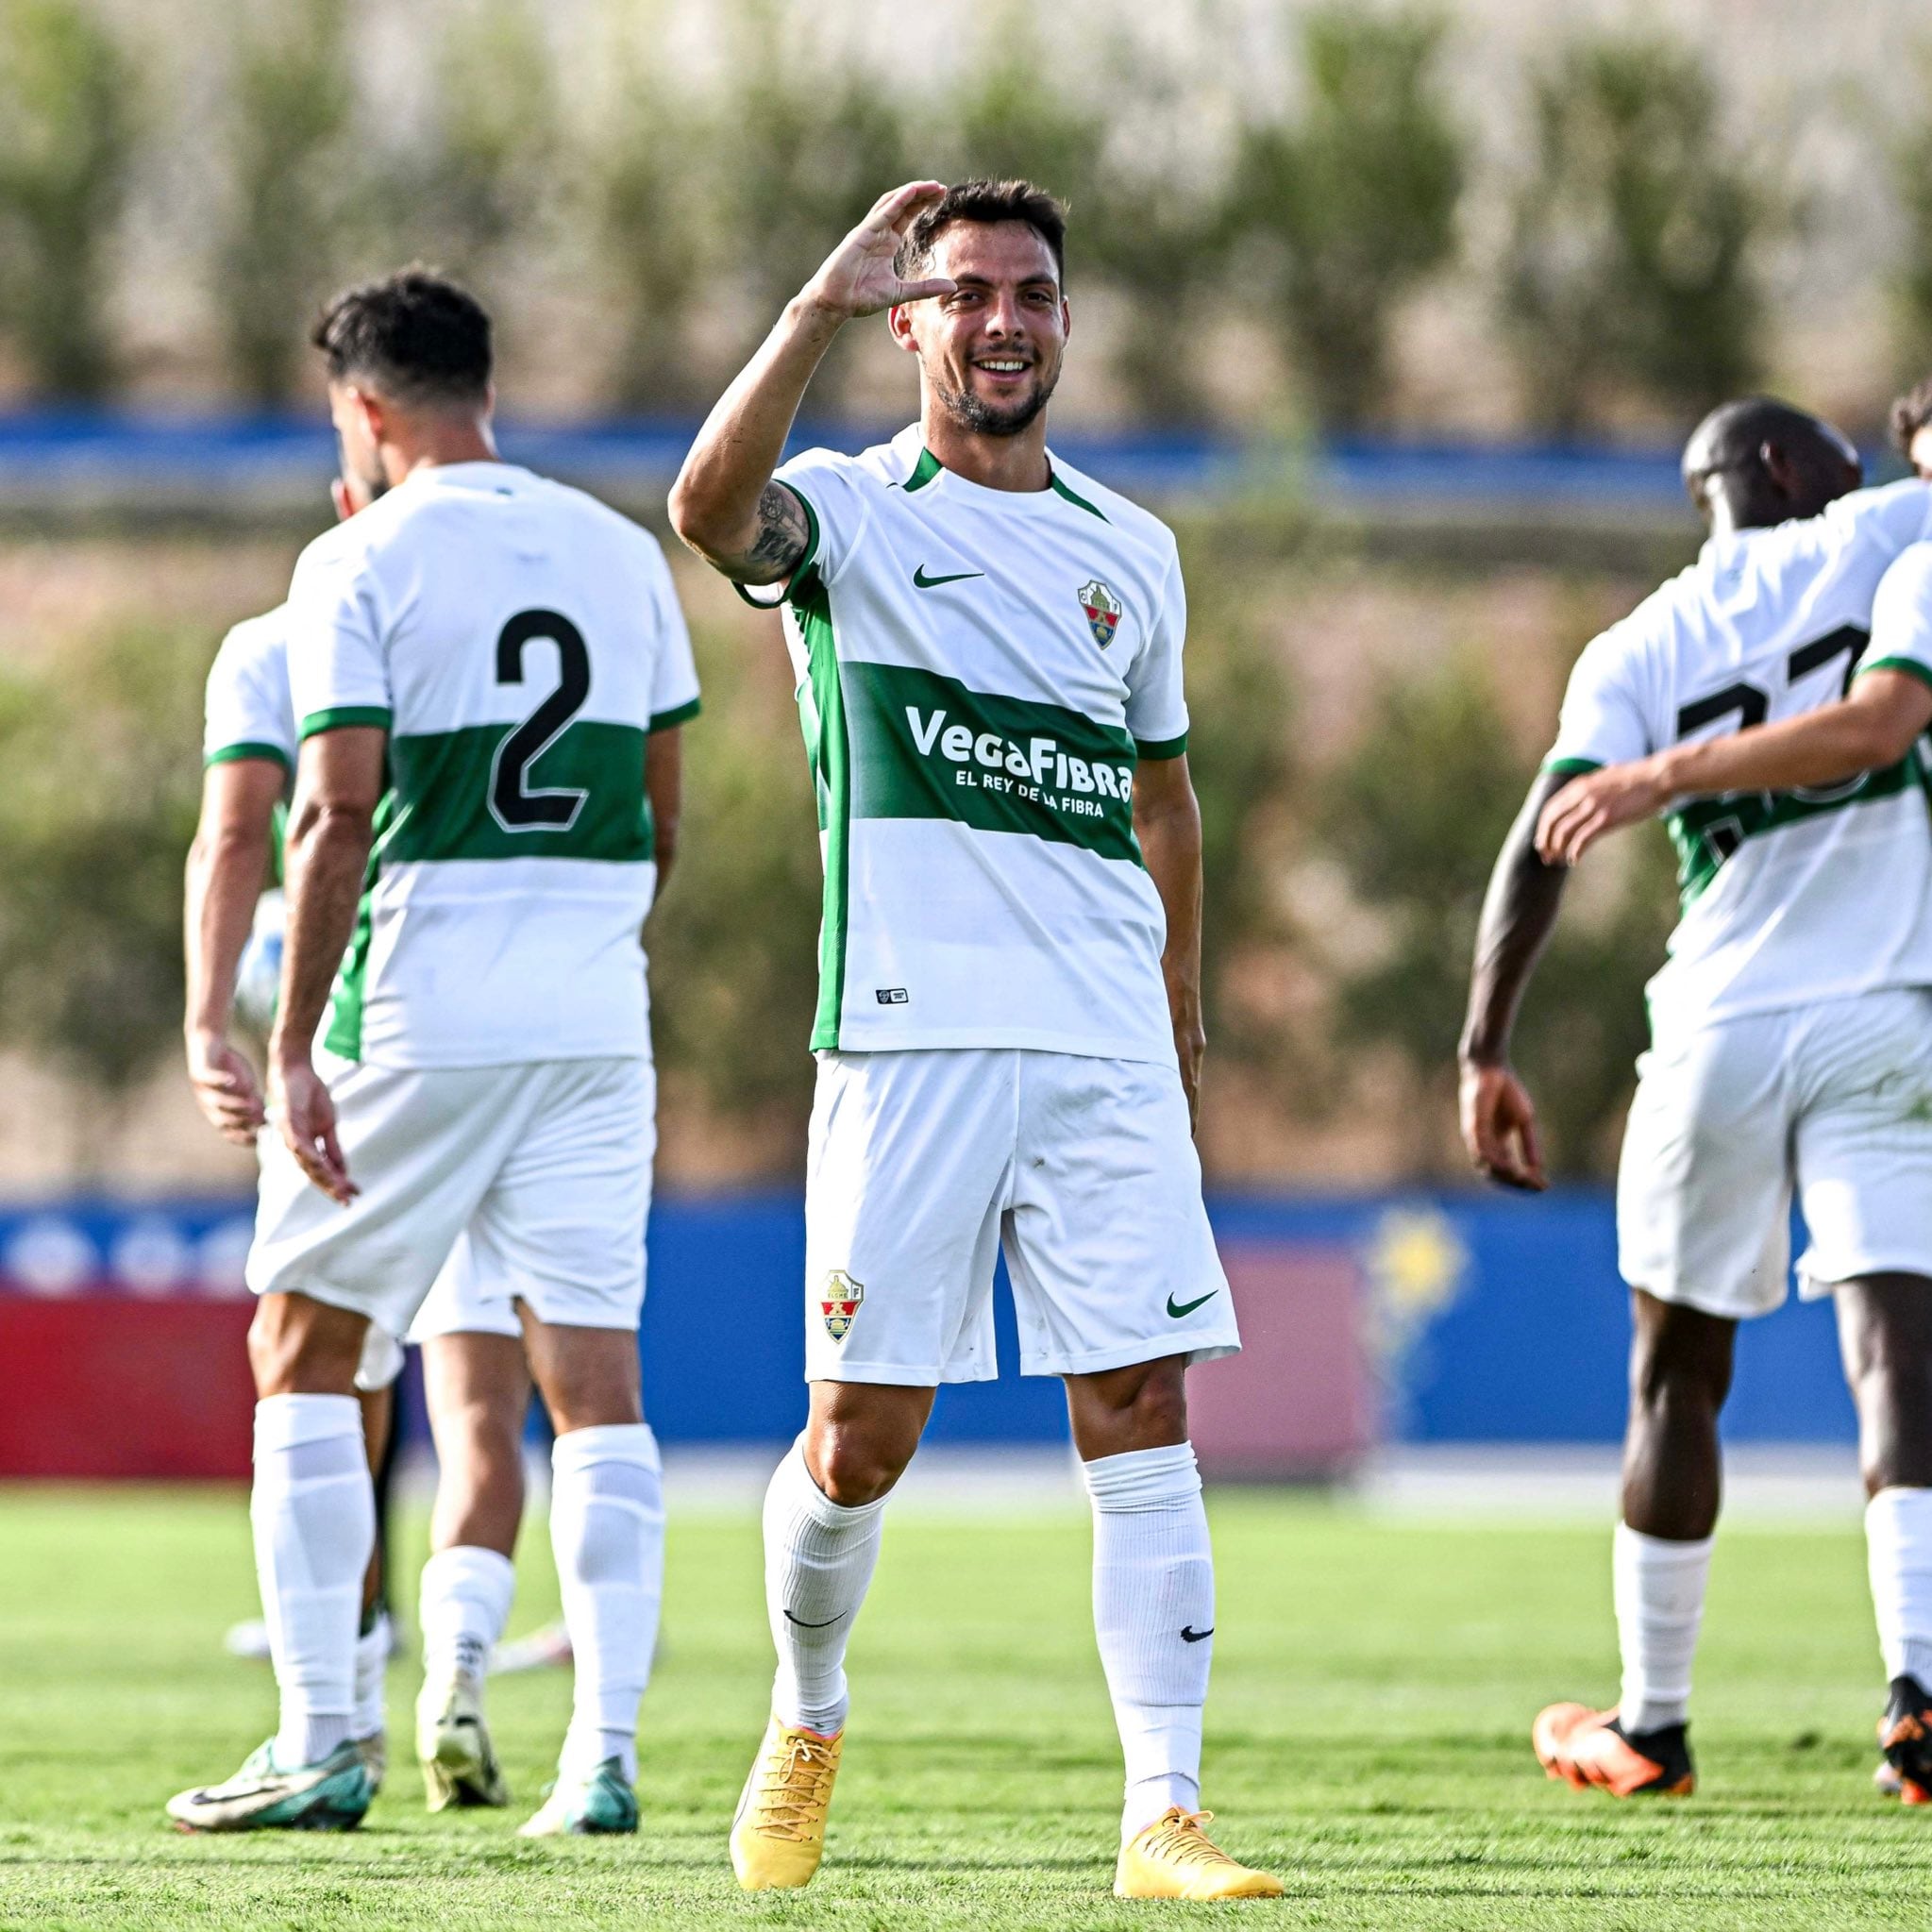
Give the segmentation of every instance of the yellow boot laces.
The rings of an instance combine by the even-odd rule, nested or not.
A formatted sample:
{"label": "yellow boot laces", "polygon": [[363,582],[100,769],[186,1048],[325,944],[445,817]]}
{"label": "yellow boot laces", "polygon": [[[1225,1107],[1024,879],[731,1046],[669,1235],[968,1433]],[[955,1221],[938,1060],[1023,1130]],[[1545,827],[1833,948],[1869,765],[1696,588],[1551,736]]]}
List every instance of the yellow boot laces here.
{"label": "yellow boot laces", "polygon": [[835,1767],[821,1742],[794,1732],[777,1749],[756,1791],[750,1828],[763,1835],[800,1842],[810,1841],[827,1808]]}
{"label": "yellow boot laces", "polygon": [[1208,1810],[1189,1814],[1176,1806],[1146,1830],[1145,1842],[1146,1856],[1182,1865],[1212,1866],[1238,1864],[1207,1838],[1204,1827],[1215,1815]]}

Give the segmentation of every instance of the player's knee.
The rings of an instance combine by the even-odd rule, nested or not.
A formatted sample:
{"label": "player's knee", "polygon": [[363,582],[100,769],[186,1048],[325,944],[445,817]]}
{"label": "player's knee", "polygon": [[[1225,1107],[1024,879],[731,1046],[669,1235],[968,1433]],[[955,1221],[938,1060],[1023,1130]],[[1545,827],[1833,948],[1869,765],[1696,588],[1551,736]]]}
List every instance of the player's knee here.
{"label": "player's knee", "polygon": [[828,1499],[842,1507],[858,1507],[879,1500],[893,1488],[910,1461],[912,1449],[885,1438],[848,1429],[827,1431],[816,1445],[810,1471]]}

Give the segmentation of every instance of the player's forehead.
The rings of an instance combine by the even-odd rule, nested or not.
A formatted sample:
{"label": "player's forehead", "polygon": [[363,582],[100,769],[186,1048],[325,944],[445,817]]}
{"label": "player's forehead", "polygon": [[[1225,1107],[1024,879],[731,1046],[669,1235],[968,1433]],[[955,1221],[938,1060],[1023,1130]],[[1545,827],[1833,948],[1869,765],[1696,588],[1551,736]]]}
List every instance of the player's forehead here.
{"label": "player's forehead", "polygon": [[1015,220],[989,223],[959,221],[951,223],[934,239],[932,274],[959,281],[974,281],[997,287],[1015,287],[1044,281],[1058,285],[1059,276],[1051,249],[1040,232],[1026,222]]}

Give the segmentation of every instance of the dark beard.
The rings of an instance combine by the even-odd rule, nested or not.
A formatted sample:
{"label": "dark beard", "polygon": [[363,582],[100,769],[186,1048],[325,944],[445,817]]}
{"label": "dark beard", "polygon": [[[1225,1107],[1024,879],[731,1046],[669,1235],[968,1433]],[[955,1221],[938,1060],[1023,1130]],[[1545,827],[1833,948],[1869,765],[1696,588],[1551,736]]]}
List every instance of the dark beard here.
{"label": "dark beard", "polygon": [[970,391],[956,391],[935,377],[932,392],[954,423],[972,433],[995,437],[1014,436],[1025,429],[1047,408],[1054,384],[1041,381],[1022,404],[1007,412],[997,409]]}

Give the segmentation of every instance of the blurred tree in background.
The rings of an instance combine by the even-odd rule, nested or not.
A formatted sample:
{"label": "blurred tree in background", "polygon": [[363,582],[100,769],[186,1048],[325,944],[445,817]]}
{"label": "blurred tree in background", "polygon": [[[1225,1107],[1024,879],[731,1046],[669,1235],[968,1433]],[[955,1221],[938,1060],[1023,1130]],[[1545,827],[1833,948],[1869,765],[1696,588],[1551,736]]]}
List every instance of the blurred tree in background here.
{"label": "blurred tree in background", "polygon": [[354,95],[349,65],[347,0],[264,0],[238,24],[227,134],[229,210],[219,256],[223,313],[235,378],[244,398],[258,404],[284,403],[296,393],[309,352],[305,341],[313,312],[339,281],[346,251],[348,227],[369,179],[367,158],[353,135]]}
{"label": "blurred tree in background", "polygon": [[[1468,662],[1454,662],[1426,680],[1402,680],[1384,685],[1361,742],[1322,785],[1311,826],[1322,848],[1341,865],[1358,901],[1379,918],[1380,939],[1372,958],[1341,979],[1337,1002],[1339,1039],[1359,1050],[1393,1053],[1405,1067],[1418,1098],[1410,1159],[1415,1172],[1465,1173],[1447,1129],[1454,1111],[1455,1061],[1480,903],[1501,841],[1522,801],[1529,778],[1485,675]],[[1518,1031],[1515,1060],[1538,1106],[1548,1164],[1558,1173],[1587,1171],[1631,1088],[1635,1058],[1647,1042],[1643,983],[1660,964],[1676,906],[1668,842],[1656,828],[1643,828],[1617,847],[1626,870],[1607,910],[1569,903],[1538,968]]]}
{"label": "blurred tree in background", "polygon": [[[797,18],[777,0],[734,0],[732,78],[711,124],[707,210],[717,243],[712,265],[743,297],[744,331],[741,357],[748,354],[841,238],[885,191],[917,173],[909,156],[907,118],[888,83],[859,60],[811,52]],[[838,409],[857,339],[848,330],[835,340],[815,379],[811,409],[819,415]]]}
{"label": "blurred tree in background", "polygon": [[[1932,113],[1927,113],[1890,143],[1890,179],[1903,215],[1904,232],[1891,278],[1891,294],[1896,311],[1896,364],[1901,380],[1915,384],[1932,366]],[[1915,61],[1921,99],[1932,84],[1932,42],[1918,47]]]}
{"label": "blurred tree in background", "polygon": [[1389,336],[1397,306],[1420,281],[1453,259],[1466,143],[1448,109],[1438,68],[1444,24],[1429,12],[1366,14],[1348,5],[1326,5],[1302,17],[1300,34],[1306,95],[1299,116],[1255,124],[1244,130],[1229,216],[1237,237],[1261,244],[1283,335],[1314,414],[1329,428],[1355,428],[1386,412]]}
{"label": "blurred tree in background", "polygon": [[109,388],[113,360],[108,315],[111,284],[108,256],[130,176],[136,124],[133,66],[92,10],[73,0],[8,0],[0,8],[0,328],[13,337],[41,394],[65,399],[93,399]]}
{"label": "blurred tree in background", "polygon": [[431,92],[432,118],[396,158],[379,185],[388,225],[406,239],[404,251],[424,254],[455,275],[483,277],[509,244],[541,239],[563,169],[556,76],[540,18],[528,0],[484,0],[458,16],[441,45]]}
{"label": "blurred tree in background", "polygon": [[1717,87],[1702,58],[1686,46],[1661,39],[1605,35],[1573,42],[1532,80],[1535,153],[1517,185],[1502,292],[1504,322],[1514,337],[1535,419],[1547,429],[1571,432],[1602,410],[1605,388],[1632,389],[1690,418],[1748,385],[1759,368],[1764,311],[1754,253],[1776,214],[1761,172],[1725,135]]}
{"label": "blurred tree in background", "polygon": [[708,405],[689,352],[688,333],[704,270],[704,247],[714,232],[692,180],[693,156],[704,149],[704,124],[666,82],[655,60],[655,11],[640,17],[629,15],[601,113],[592,114],[580,127],[574,160],[588,218],[596,276],[619,321],[613,398],[626,409],[663,409]]}
{"label": "blurred tree in background", "polygon": [[[1112,362],[1125,412],[1151,424],[1254,428],[1281,415],[1273,361],[1207,381],[1231,323],[1277,334],[1299,401],[1327,427],[1349,428],[1385,416],[1391,324],[1429,277],[1484,277],[1534,422],[1556,431],[1689,416],[1752,379],[1775,320],[1761,298],[1764,252],[1787,218],[1762,158],[1728,136],[1714,72],[1688,46],[1655,35],[1589,31],[1527,75],[1527,158],[1485,179],[1452,88],[1439,0],[1396,0],[1391,10],[1276,0],[1273,20],[1291,24],[1301,78],[1293,109],[1255,108],[1262,79],[1239,64],[1263,22],[1235,0],[1181,0],[1101,32],[1035,0],[997,0],[963,23],[964,46],[936,72],[865,37],[859,12],[743,0],[441,0],[432,8],[372,9],[360,0],[211,0],[174,16],[173,72],[213,77],[212,97],[145,99],[137,11],[115,0],[5,0],[0,21],[0,330],[32,395],[88,397],[110,391],[132,252],[119,246],[127,187],[193,176],[207,183],[215,234],[182,229],[183,255],[207,260],[200,297],[140,311],[143,355],[163,366],[224,366],[241,400],[276,405],[295,392],[307,316],[347,276],[420,256],[480,279],[503,302],[510,361],[528,316],[569,404],[690,409],[705,399],[855,218],[889,185],[925,173],[1028,175],[1067,198],[1084,335]],[[1896,283],[1906,345],[1916,361],[1932,332],[1932,135],[1893,143],[1907,243]],[[1494,190],[1507,206],[1503,247],[1459,260],[1457,210]],[[815,413],[848,406],[865,348],[857,333],[836,344],[812,402]]]}
{"label": "blurred tree in background", "polygon": [[[40,674],[0,666],[0,1042],[33,1053],[81,1079],[109,1116],[178,1039],[181,1017],[181,877],[198,810],[200,692],[208,655],[207,637],[186,627],[115,630],[83,639]],[[92,1147],[76,1153],[88,1166]]]}

